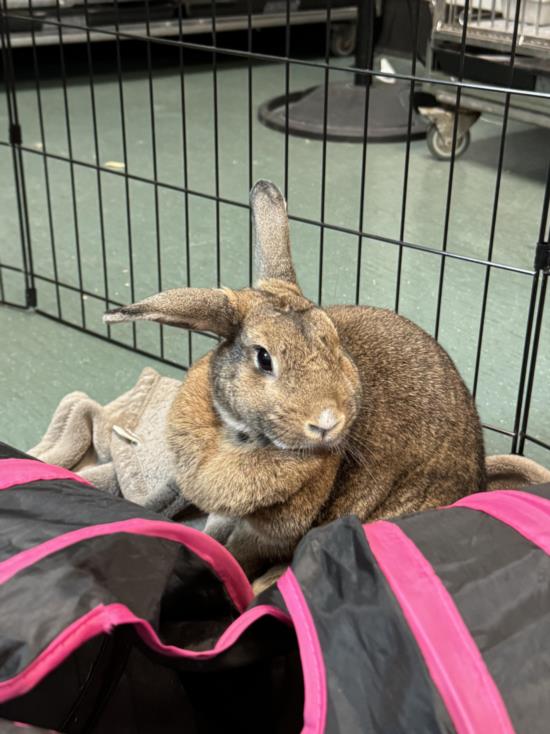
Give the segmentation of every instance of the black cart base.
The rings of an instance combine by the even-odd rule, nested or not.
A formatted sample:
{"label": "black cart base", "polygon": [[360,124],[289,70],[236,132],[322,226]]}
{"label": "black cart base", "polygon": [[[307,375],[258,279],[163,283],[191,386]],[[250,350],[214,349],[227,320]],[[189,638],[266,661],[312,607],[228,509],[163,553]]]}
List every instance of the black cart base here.
{"label": "black cart base", "polygon": [[[374,80],[370,87],[368,111],[368,119],[365,118],[366,87],[354,84],[350,81],[329,84],[326,91],[326,135],[328,140],[346,142],[363,141],[365,134],[365,122],[367,127],[367,140],[387,141],[406,140],[408,136],[410,88],[408,83],[397,82],[389,84]],[[287,130],[287,106],[288,110],[288,133],[295,135],[322,140],[325,133],[325,86],[318,86],[272,99],[260,106],[258,113],[259,120],[267,126],[283,132]],[[426,122],[413,111],[411,121],[411,138],[420,138],[426,135]]]}

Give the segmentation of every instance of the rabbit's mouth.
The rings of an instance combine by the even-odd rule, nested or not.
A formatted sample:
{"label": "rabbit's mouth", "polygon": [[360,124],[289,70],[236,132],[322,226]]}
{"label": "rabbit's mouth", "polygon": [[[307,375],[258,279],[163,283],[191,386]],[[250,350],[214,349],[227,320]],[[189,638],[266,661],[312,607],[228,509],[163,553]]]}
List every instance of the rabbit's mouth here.
{"label": "rabbit's mouth", "polygon": [[289,445],[275,438],[271,443],[281,450],[298,453],[329,453],[338,451],[339,448],[342,442],[341,440],[317,442],[304,442],[294,445]]}
{"label": "rabbit's mouth", "polygon": [[346,439],[354,416],[335,406],[315,412],[305,420],[300,416],[295,416],[299,421],[289,428],[287,414],[280,427],[274,426],[264,427],[264,431],[276,447],[283,450],[310,451],[338,451]]}
{"label": "rabbit's mouth", "polygon": [[344,444],[348,431],[348,421],[343,421],[337,432],[332,435],[327,432],[323,433],[301,434],[291,435],[286,430],[282,435],[274,432],[266,432],[265,436],[273,446],[281,450],[300,452],[338,452]]}
{"label": "rabbit's mouth", "polygon": [[305,442],[301,441],[295,442],[290,442],[276,436],[270,436],[266,433],[262,433],[246,431],[239,431],[235,433],[235,441],[239,444],[252,444],[257,447],[264,448],[271,446],[284,451],[300,453],[306,452],[310,453],[315,452],[328,452],[339,449],[343,442],[339,437],[336,441],[312,442]]}

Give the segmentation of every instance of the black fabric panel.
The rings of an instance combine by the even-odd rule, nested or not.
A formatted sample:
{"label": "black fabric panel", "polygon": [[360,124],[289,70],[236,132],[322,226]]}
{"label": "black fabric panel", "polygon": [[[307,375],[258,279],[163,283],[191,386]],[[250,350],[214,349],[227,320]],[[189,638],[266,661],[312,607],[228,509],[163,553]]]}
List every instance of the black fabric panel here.
{"label": "black fabric panel", "polygon": [[399,734],[449,732],[455,731],[439,696],[430,678],[420,652],[397,603],[370,550],[361,525],[356,518],[347,518],[310,532],[300,545],[295,555],[293,567],[314,620],[326,667],[328,688],[327,734]]}
{"label": "black fabric panel", "polygon": [[[0,715],[49,727],[68,734],[169,734],[184,731],[194,734],[217,734],[221,731],[257,732],[260,728],[266,734],[297,734],[302,730],[303,695],[302,672],[294,630],[270,616],[256,621],[230,650],[210,661],[180,660],[153,653],[131,628],[120,627],[86,643],[29,693],[0,707]],[[86,540],[61,551],[24,570],[0,587],[0,664],[5,679],[20,670],[70,623],[99,604],[124,603],[137,615],[152,622],[163,642],[193,649],[209,649],[237,615],[233,605],[214,573],[198,558],[174,541],[120,533]],[[34,482],[0,493],[0,559],[80,527],[136,517],[157,520],[158,515],[70,480]],[[285,608],[279,593],[273,588],[271,602]],[[130,646],[120,652],[120,636],[130,636]]]}
{"label": "black fabric panel", "polygon": [[[126,500],[100,491],[93,487],[68,479],[42,480],[14,486],[0,493],[0,562],[16,553],[67,532],[92,525],[141,518],[158,521],[166,519],[156,513]],[[33,458],[0,442],[0,458],[12,458],[33,459]]]}
{"label": "black fabric panel", "polygon": [[546,484],[537,485],[529,487],[519,488],[518,487],[518,491],[522,491],[541,497],[545,499],[550,499],[550,483],[544,483]]}
{"label": "black fabric panel", "polygon": [[548,734],[550,722],[550,557],[511,528],[480,511],[463,508],[441,510],[431,511],[401,519],[397,523],[419,548],[452,596],[463,619],[470,631],[503,697],[517,734]]}
{"label": "black fabric panel", "polygon": [[35,459],[27,454],[14,448],[7,444],[0,441],[0,459],[14,458],[25,459]]}
{"label": "black fabric panel", "polygon": [[155,662],[148,658],[139,647],[132,646],[123,674],[119,679],[103,709],[87,726],[85,731],[91,734],[169,734],[196,734],[193,706],[176,671],[164,665],[163,661]]}
{"label": "black fabric panel", "polygon": [[[258,620],[229,651],[210,661],[180,660],[152,652],[133,631],[130,654],[119,681],[109,666],[101,663],[101,650],[126,628],[118,627],[111,635],[93,640],[97,659],[87,657],[82,666],[86,644],[27,695],[0,707],[0,716],[8,715],[70,734],[121,734],[158,734],[186,731],[217,734],[222,731],[256,732],[261,713],[269,718],[261,732],[279,734],[298,734],[302,727],[303,694],[296,640],[293,629],[271,617]],[[5,610],[0,629],[9,642],[24,635],[38,646],[56,634],[73,618],[100,602],[120,601],[160,628],[160,636],[165,642],[199,648],[210,647],[236,616],[206,592],[210,585],[219,590],[221,585],[199,575],[189,576],[196,557],[185,558],[186,550],[179,547],[168,582],[155,567],[170,568],[175,544],[169,541],[122,535],[92,539],[42,561],[22,586],[11,589],[11,598],[17,600],[19,612],[26,607],[30,592],[42,601],[36,616],[14,614],[0,588],[0,608]],[[52,584],[50,573],[63,568],[64,574]],[[170,585],[176,575],[186,594]],[[114,687],[104,704],[100,705],[113,683]],[[228,728],[219,729],[222,720],[228,721]],[[14,651],[23,656],[28,649]],[[123,561],[125,553],[132,563]],[[71,549],[77,554],[64,555]]]}
{"label": "black fabric panel", "polygon": [[257,661],[246,666],[229,671],[215,671],[200,675],[187,672],[180,675],[188,697],[193,703],[195,731],[201,734],[219,734],[227,732],[245,734],[299,734],[303,727],[303,689],[301,683],[302,673],[297,649],[290,655]]}
{"label": "black fabric panel", "polygon": [[39,481],[13,487],[0,492],[0,562],[16,553],[67,532],[92,525],[122,521],[127,519],[142,518],[159,521],[166,519],[153,512],[120,498],[113,497],[92,487],[70,480],[54,480],[50,481]]}
{"label": "black fabric panel", "polygon": [[[297,642],[293,628],[267,614],[257,620],[241,634],[237,642],[228,649],[212,658],[200,660],[196,659],[168,659],[160,653],[147,650],[148,656],[161,660],[166,665],[170,665],[182,671],[199,672],[205,672],[224,671],[232,669],[238,669],[265,659],[271,659],[281,655],[285,655],[297,649]],[[212,637],[207,644],[193,645],[193,649],[203,649],[207,647],[213,647],[217,638]]]}
{"label": "black fabric panel", "polygon": [[86,732],[93,734],[170,734],[216,734],[237,732],[241,734],[298,734],[302,731],[303,691],[301,685],[301,670],[297,649],[286,655],[265,658],[230,669],[210,670],[179,670],[177,661],[159,658],[139,645],[131,650],[127,666],[100,717]]}
{"label": "black fabric panel", "polygon": [[[178,661],[157,656],[142,645],[132,630],[128,630],[128,638],[132,643],[128,654],[122,661],[124,667],[119,677],[95,664],[89,665],[82,689],[94,693],[95,708],[83,707],[81,691],[76,689],[75,658],[83,656],[83,647],[30,693],[0,708],[0,715],[21,719],[68,734],[212,734],[239,732],[244,734],[299,734],[302,729],[303,696],[302,675],[297,645],[285,655],[280,652],[232,668],[178,670]],[[124,628],[119,628],[111,635],[97,640],[101,646],[124,633]],[[70,707],[75,715],[67,717],[66,713]]]}
{"label": "black fabric panel", "polygon": [[[106,656],[105,654],[113,647],[113,636],[101,636],[88,641],[74,654],[67,659],[54,671],[27,694],[0,705],[0,716],[13,720],[19,720],[57,731],[66,731],[65,725],[71,718],[71,714],[77,702],[93,688],[96,693],[103,683],[91,677],[91,673]],[[105,671],[102,666],[99,671],[104,677]]]}
{"label": "black fabric panel", "polygon": [[[137,616],[150,621],[156,628],[160,623],[160,635],[167,643],[194,647],[209,647],[237,613],[220,583],[205,563],[181,545],[163,539],[120,533],[90,539],[67,548],[22,571],[0,587],[0,679],[5,680],[23,669],[55,637],[72,622],[100,604],[119,603],[127,605]],[[171,620],[171,607],[170,589],[167,595],[168,612],[162,602],[166,588],[170,586],[170,576],[175,568],[185,593],[180,595],[179,624]]]}
{"label": "black fabric panel", "polygon": [[[142,643],[132,630],[128,628],[129,655],[122,660],[123,668],[120,676],[113,675],[113,669],[97,663],[89,664],[86,675],[76,675],[75,658],[82,658],[84,646],[27,695],[0,707],[0,715],[25,720],[69,734],[177,734],[183,731],[200,734],[217,734],[236,731],[240,734],[298,734],[302,731],[303,692],[301,667],[296,641],[286,649],[272,635],[274,628],[265,627],[260,633],[261,619],[248,634],[249,654],[234,654],[230,665],[210,665],[191,661],[183,665],[176,659],[155,654]],[[101,648],[123,634],[125,628],[118,628],[109,637],[104,636],[93,642]],[[273,644],[271,655],[268,650],[270,640]],[[243,645],[239,641],[233,651]]]}

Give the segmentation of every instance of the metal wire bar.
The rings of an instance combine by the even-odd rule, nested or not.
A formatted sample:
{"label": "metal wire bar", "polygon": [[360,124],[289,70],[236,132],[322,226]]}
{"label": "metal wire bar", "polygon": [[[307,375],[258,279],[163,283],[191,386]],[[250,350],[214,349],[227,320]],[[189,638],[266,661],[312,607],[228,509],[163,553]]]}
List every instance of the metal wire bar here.
{"label": "metal wire bar", "polygon": [[[463,255],[450,250],[444,251],[417,243],[408,241],[404,241],[371,232],[320,221],[296,215],[289,214],[289,220],[318,227],[324,227],[332,231],[373,240],[382,243],[397,246],[402,245],[407,248],[467,263],[484,265],[493,268],[529,276],[533,276],[536,271],[501,263],[488,261],[484,259]],[[188,194],[192,196],[215,201],[216,197],[211,194],[181,187],[171,183],[156,181],[159,187]],[[119,177],[144,183],[155,183],[152,179],[103,167],[99,167],[101,171]],[[21,145],[23,151],[39,155],[46,155],[54,159],[67,160],[65,157],[48,152],[44,153]],[[219,202],[244,209],[248,208],[248,204],[220,196]],[[73,160],[74,164],[95,170],[97,166],[85,161]],[[6,142],[0,140],[0,145],[7,146]]]}
{"label": "metal wire bar", "polygon": [[[362,234],[364,222],[365,198],[367,157],[367,147],[370,101],[370,93],[372,77],[367,76],[364,80],[365,95],[364,108],[362,149],[361,158],[361,174],[359,208],[359,219],[358,226],[359,234],[357,244],[357,264],[355,290],[355,303],[359,304],[360,300],[363,248],[363,238]],[[374,50],[374,22],[375,18],[371,18],[367,26],[369,36],[365,41],[366,47],[370,52],[370,57],[367,62],[369,66],[373,66]],[[365,6],[361,12],[366,12]]]}
{"label": "metal wire bar", "polygon": [[528,441],[533,443],[545,449],[550,450],[550,444],[546,443],[541,440],[527,434],[524,438],[524,444]]}
{"label": "metal wire bar", "polygon": [[218,99],[217,61],[216,8],[216,0],[211,0],[212,24],[212,44],[213,48],[212,55],[213,95],[213,117],[214,139],[214,171],[215,193],[215,216],[216,238],[216,285],[220,288],[221,282],[221,250],[220,237],[221,233],[220,224],[220,182],[219,159]]}
{"label": "metal wire bar", "polygon": [[[187,287],[191,287],[191,261],[190,232],[188,178],[187,116],[186,111],[186,99],[183,46],[179,46],[179,53],[180,96],[181,106],[182,134],[183,173],[184,189],[185,240],[186,276],[186,283]],[[192,332],[188,331],[188,356],[190,365],[193,360],[193,345]],[[178,5],[178,18],[180,38],[183,32],[182,25],[182,7],[180,2]]]}
{"label": "metal wire bar", "polygon": [[291,17],[290,6],[290,0],[286,0],[286,15],[285,38],[285,55],[286,59],[285,64],[285,122],[284,145],[284,194],[288,203],[288,187],[289,164],[289,105],[290,83],[290,65],[289,61],[290,53],[291,29],[290,21]]}
{"label": "metal wire bar", "polygon": [[[6,103],[10,128],[10,134],[13,135],[14,127],[18,125],[16,108],[13,107],[16,103],[13,97],[13,65],[10,58],[12,50],[8,48],[8,41],[2,24],[0,24],[0,46],[2,53],[2,65],[4,80],[6,91]],[[22,210],[20,199],[21,194],[17,156],[14,144],[10,141],[2,144],[11,148],[17,201],[18,205],[18,215],[22,254],[23,270],[25,277],[25,283],[27,288],[27,274],[28,266]]]}
{"label": "metal wire bar", "polygon": [[[96,332],[93,332],[93,336],[101,339],[109,343],[114,344],[130,351],[147,357],[183,370],[187,370],[187,366],[169,359],[165,358],[161,360],[160,355],[139,348],[135,348],[125,342],[119,341]],[[84,333],[90,334],[90,331],[72,322],[61,319],[47,312],[40,309],[36,309],[36,313],[56,322],[70,327]],[[492,432],[512,438],[516,433],[491,424],[483,423],[482,427]],[[545,444],[540,440],[530,436],[526,434],[525,440],[530,441],[550,450],[550,445]],[[206,332],[195,332],[215,342],[217,338],[211,334]],[[94,293],[84,291],[85,295],[103,302],[103,298]],[[37,280],[44,280],[45,282],[54,283],[53,279],[44,276],[36,275]],[[24,272],[19,268],[15,268],[11,266],[4,266],[0,265],[0,273],[2,268],[19,272]],[[73,291],[79,293],[78,289],[69,284],[66,285],[62,284],[62,287]],[[110,304],[116,306],[125,305],[118,301],[111,300]],[[20,308],[19,304],[9,303],[5,304]]]}
{"label": "metal wire bar", "polygon": [[[414,77],[416,76],[417,57],[417,53],[419,34],[419,21],[421,0],[412,0],[415,4],[416,10],[414,14],[412,26],[413,31],[412,35],[413,39],[412,47],[411,68],[411,74],[413,78],[410,82],[409,91],[409,99],[407,125],[407,132],[402,195],[402,201],[399,236],[400,241],[404,239],[405,231],[410,160],[411,137],[413,110],[413,100],[415,85]],[[403,253],[403,247],[400,245],[398,255],[396,284],[395,307],[396,314],[399,312]]]}
{"label": "metal wire bar", "polygon": [[[65,122],[68,153],[71,192],[72,200],[72,209],[77,265],[77,272],[79,285],[81,290],[83,289],[83,278],[82,261],[78,215],[75,174],[73,158],[73,149],[69,108],[67,82],[63,44],[63,25],[61,21],[58,27],[59,55]],[[80,303],[82,327],[86,328],[86,319],[85,304],[83,298]],[[60,22],[60,0],[55,0],[55,7],[58,20]]]}
{"label": "metal wire bar", "polygon": [[22,207],[22,218],[25,235],[26,250],[28,266],[28,272],[26,273],[27,281],[26,303],[28,307],[36,305],[36,295],[34,279],[34,267],[30,223],[28,210],[27,191],[25,180],[25,171],[21,145],[15,145],[15,155],[17,162],[17,168],[20,179],[20,194],[18,201]]}
{"label": "metal wire bar", "polygon": [[[128,344],[127,343],[104,335],[98,332],[93,332],[94,337],[111,344],[115,345],[131,352],[179,369],[186,371],[188,367],[172,360],[166,358],[162,359],[156,354]],[[49,313],[38,308],[35,312],[39,315],[85,334],[90,334],[90,331],[72,322],[63,319],[59,319]]]}
{"label": "metal wire bar", "polygon": [[[321,172],[321,195],[320,218],[322,222],[325,218],[326,190],[327,143],[328,104],[329,84],[329,78],[330,70],[325,68],[324,77],[323,125],[322,153]],[[324,256],[324,242],[325,228],[320,228],[319,251],[318,301],[322,305],[323,274]],[[328,62],[330,54],[331,17],[332,5],[331,0],[328,0],[326,29],[325,34],[325,61]]]}
{"label": "metal wire bar", "polygon": [[490,424],[482,423],[482,428],[507,437],[512,438],[514,435],[513,431],[507,430]]}
{"label": "metal wire bar", "polygon": [[[158,179],[158,169],[156,135],[156,126],[154,104],[154,93],[152,63],[151,48],[151,42],[147,40],[146,47],[150,112],[151,140],[153,171],[153,179],[156,183]],[[161,246],[160,223],[159,198],[158,184],[154,183],[155,238],[156,246],[157,284],[158,292],[162,291],[162,269]],[[161,359],[164,357],[164,329],[162,323],[159,328],[159,342]],[[149,0],[145,0],[146,21],[147,35],[150,35],[150,11]]]}
{"label": "metal wire bar", "polygon": [[[123,176],[125,184],[126,222],[128,241],[128,252],[131,302],[135,302],[135,285],[133,255],[132,219],[131,215],[130,196],[130,179],[128,162],[127,141],[125,117],[125,110],[120,39],[118,32],[120,20],[120,15],[119,0],[114,0],[115,14],[115,27],[117,31],[115,45],[119,104],[121,124],[121,131],[124,171]],[[132,340],[134,348],[137,348],[137,333],[136,324],[132,321]]]}
{"label": "metal wire bar", "polygon": [[[248,188],[250,192],[254,182],[253,161],[253,127],[254,123],[253,102],[253,82],[252,59],[249,55],[247,62],[248,120]],[[253,282],[253,234],[252,219],[249,217],[249,248],[248,277],[249,285],[252,286]],[[252,53],[252,0],[247,0],[247,44],[248,52]]]}
{"label": "metal wire bar", "polygon": [[[22,139],[18,113],[17,96],[15,85],[15,74],[9,29],[2,23],[0,27],[0,46],[2,57],[2,64],[6,89],[6,96],[10,129],[10,143],[6,143],[11,147],[18,216],[22,259],[24,270],[24,278],[26,291],[25,298],[26,305],[35,305],[34,272],[31,243],[30,229],[21,143]],[[7,10],[7,0],[2,0],[4,14]],[[18,135],[18,142],[12,137]]]}
{"label": "metal wire bar", "polygon": [[531,406],[533,388],[536,371],[538,351],[540,343],[541,330],[544,314],[548,278],[548,274],[544,273],[542,279],[536,321],[533,337],[530,365],[525,398],[523,415],[518,447],[518,452],[523,455]]}
{"label": "metal wire bar", "polygon": [[[517,89],[495,85],[462,81],[449,79],[443,79],[420,75],[413,78],[411,74],[396,71],[386,72],[381,70],[360,68],[353,66],[344,67],[324,62],[307,59],[256,52],[249,52],[245,50],[220,46],[216,47],[206,44],[175,40],[171,38],[124,32],[119,30],[112,31],[104,27],[88,27],[89,32],[109,36],[120,40],[149,41],[157,44],[175,47],[181,46],[187,49],[208,53],[215,51],[218,56],[230,56],[246,59],[250,58],[254,60],[294,65],[320,69],[328,68],[339,72],[346,71],[354,74],[381,77],[406,81],[414,81],[418,84],[435,84],[441,87],[503,93],[509,92],[515,96],[544,99],[548,99],[549,93],[542,91]],[[86,31],[86,27],[65,21],[62,24],[64,28]],[[41,17],[40,20],[43,24],[56,26],[61,24],[50,18],[46,19]],[[10,11],[9,16],[14,19],[29,20],[28,16],[22,16]],[[115,4],[120,0],[114,0]]]}
{"label": "metal wire bar", "polygon": [[[48,160],[47,156],[42,156],[44,176],[50,245],[53,269],[55,281],[56,302],[58,315],[61,319],[62,313],[62,307],[59,286],[57,282],[59,280],[56,247],[56,241],[54,227],[52,207],[50,182]],[[38,114],[38,119],[42,146],[42,150],[47,150],[47,144],[43,112],[41,86],[34,24],[31,24],[31,35],[33,66]],[[32,12],[32,0],[29,0],[29,11]]]}
{"label": "metal wire bar", "polygon": [[[533,332],[533,326],[535,315],[535,308],[539,285],[539,279],[537,273],[533,280],[524,344],[523,355],[518,390],[518,395],[516,403],[516,412],[514,425],[515,435],[512,447],[512,453],[517,453],[519,445],[521,419],[524,406],[528,413],[530,407],[530,400],[531,392],[528,393],[528,402],[525,403],[525,383],[527,379],[531,340]],[[547,168],[547,173],[545,190],[539,228],[539,235],[538,239],[539,243],[544,242],[548,223],[548,218],[550,206],[550,162]]]}
{"label": "metal wire bar", "polygon": [[539,243],[550,241],[550,234],[546,235],[548,225],[550,210],[550,161],[547,168],[547,173],[544,197],[539,227],[538,239]]}
{"label": "metal wire bar", "polygon": [[[24,275],[25,273],[24,267],[21,267],[15,266],[5,263],[4,264],[0,263],[0,270],[7,270],[11,272],[15,272]],[[37,280],[40,276],[36,275]],[[50,280],[53,282],[52,278]]]}
{"label": "metal wire bar", "polygon": [[[497,168],[489,242],[487,260],[492,260],[493,254],[500,196],[506,137],[511,99],[511,95],[507,93],[505,99]],[[487,267],[485,275],[477,348],[472,393],[476,398],[479,376],[485,324],[485,320],[490,282],[491,270]],[[509,84],[512,85],[515,63],[521,3],[517,1],[509,67]]]}
{"label": "metal wire bar", "polygon": [[2,305],[5,306],[20,310],[21,311],[25,311],[27,310],[27,306],[20,303],[18,303],[7,299],[2,301]]}
{"label": "metal wire bar", "polygon": [[521,417],[522,417],[524,393],[530,353],[530,345],[532,336],[539,282],[536,274],[532,280],[531,292],[527,317],[527,322],[525,332],[521,369],[519,378],[514,421],[514,435],[511,448],[511,454],[517,453]]}
{"label": "metal wire bar", "polygon": [[[458,130],[458,123],[462,90],[459,86],[457,90],[456,103],[456,111],[453,123],[452,143],[447,192],[442,248],[443,252],[447,250],[449,233],[451,205],[452,199],[454,175],[455,158]],[[470,0],[465,0],[464,11],[464,17],[460,50],[459,72],[458,76],[461,81],[464,77],[465,55],[469,13],[469,4]],[[446,260],[442,259],[440,268],[434,336],[437,340],[439,335],[441,316],[442,302]]]}
{"label": "metal wire bar", "polygon": [[[58,284],[60,288],[68,290],[78,294],[82,294],[87,297],[92,298],[98,301],[104,301],[104,296],[84,289],[80,291],[80,288],[69,283],[65,283],[61,281],[56,281],[55,279],[48,276],[36,273],[35,276],[35,280],[40,281],[54,285]],[[24,274],[24,270],[23,268],[6,264],[0,264],[0,269],[5,269],[17,273]],[[111,299],[109,301],[109,306],[120,306],[127,305],[122,302]],[[53,315],[52,318],[56,318]]]}
{"label": "metal wire bar", "polygon": [[[537,363],[537,358],[542,324],[544,313],[548,275],[545,271],[542,277],[542,283],[540,293],[535,327],[534,331],[527,386],[523,403],[523,413],[517,448],[518,452],[523,454],[525,443],[531,406],[532,394]],[[550,228],[549,224],[550,204],[550,162],[547,171],[547,178],[539,228],[538,239],[539,243],[550,243]],[[525,357],[522,372],[523,381],[527,370],[527,361]],[[526,339],[525,350],[529,350],[529,344]]]}
{"label": "metal wire bar", "polygon": [[[84,289],[82,292],[78,287],[71,284],[59,282],[60,288],[68,290],[77,294],[83,295],[87,298],[93,299],[97,301],[104,302],[104,296]],[[34,279],[54,285],[56,281],[48,276],[36,274]],[[13,272],[24,274],[24,269],[15,266],[0,265],[0,269],[6,269]],[[197,330],[195,333],[214,341],[219,341],[218,337],[210,333]],[[124,302],[110,298],[109,303],[109,307],[113,306],[118,307],[126,305]],[[81,330],[91,333],[87,327]],[[57,320],[57,317],[50,314],[52,319]],[[162,359],[158,354],[157,359]],[[128,347],[133,349],[133,345]],[[91,332],[95,335],[97,332]],[[39,312],[39,308],[35,311]]]}
{"label": "metal wire bar", "polygon": [[[468,263],[484,265],[493,268],[529,276],[533,276],[536,271],[501,263],[488,261],[484,259],[463,255],[450,250],[444,251],[414,242],[404,241],[367,231],[360,230],[320,221],[296,215],[289,215],[289,219],[300,223],[320,227],[324,227],[332,231],[373,240],[382,243],[397,246],[401,245],[414,250]],[[158,186],[171,190],[214,201],[216,196],[207,193],[185,188],[166,182],[157,182]],[[103,167],[99,167],[101,171],[119,177],[144,183],[155,183],[152,179],[134,174],[126,173]],[[244,209],[248,208],[248,204],[220,196],[219,199],[220,203],[231,205]],[[46,155],[54,159],[65,160],[67,158],[51,153],[44,153],[22,146],[23,151],[39,155]],[[75,165],[94,169],[98,167],[88,162],[74,160]],[[9,145],[0,140],[0,145]]]}
{"label": "metal wire bar", "polygon": [[[104,303],[103,296],[87,290],[80,291],[80,289],[71,284],[59,283],[59,287]],[[42,315],[46,315],[53,320],[63,323],[67,323],[87,333],[91,333],[95,336],[102,336],[96,332],[92,332],[87,328],[79,326],[73,322],[58,319],[58,317],[37,308],[35,312]],[[103,336],[107,341],[113,341],[118,344],[122,344],[133,351],[140,353],[154,356],[161,361],[171,364],[169,360],[162,358],[157,354],[135,348],[125,342],[119,342],[115,340],[111,340],[107,337]],[[24,269],[15,266],[0,265],[0,270],[5,269],[14,272],[24,274]],[[201,331],[194,332],[199,335],[215,342],[219,341],[217,337],[210,333]],[[54,285],[56,281],[50,277],[36,274],[35,279],[41,281]],[[111,299],[108,306],[120,307],[127,304],[120,301]],[[179,364],[173,363],[177,366],[182,366]],[[19,304],[9,304],[13,306]]]}
{"label": "metal wire bar", "polygon": [[[109,309],[109,289],[105,226],[103,206],[103,194],[101,176],[100,170],[96,170],[96,178],[98,202],[98,213],[99,219],[103,274],[103,278],[105,310]],[[86,47],[87,51],[88,71],[92,117],[95,162],[99,164],[100,158],[100,154],[95,91],[95,83],[93,61],[91,47],[90,36],[88,30]],[[87,16],[88,13],[88,0],[84,0],[84,9]],[[111,335],[111,327],[109,323],[106,325],[108,337]]]}

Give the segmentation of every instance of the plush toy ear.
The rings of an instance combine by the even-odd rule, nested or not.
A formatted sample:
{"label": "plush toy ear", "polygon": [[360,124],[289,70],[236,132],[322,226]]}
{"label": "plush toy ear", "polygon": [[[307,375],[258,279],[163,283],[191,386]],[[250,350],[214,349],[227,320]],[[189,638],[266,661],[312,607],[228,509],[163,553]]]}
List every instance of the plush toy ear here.
{"label": "plush toy ear", "polygon": [[240,316],[235,305],[236,297],[230,290],[222,289],[183,288],[165,291],[145,299],[137,303],[108,311],[103,317],[104,322],[110,323],[140,320],[150,320],[191,330],[211,332],[225,338],[231,337],[237,330],[240,323]]}
{"label": "plush toy ear", "polygon": [[259,180],[251,190],[250,199],[254,232],[254,245],[255,263],[258,280],[277,279],[296,285],[296,276],[291,257],[288,219],[284,197],[278,188],[268,180]]}

